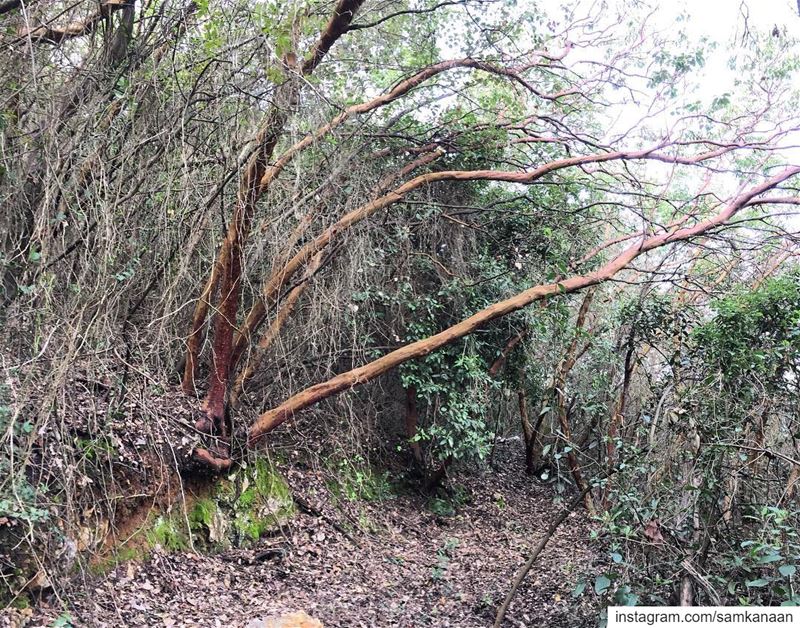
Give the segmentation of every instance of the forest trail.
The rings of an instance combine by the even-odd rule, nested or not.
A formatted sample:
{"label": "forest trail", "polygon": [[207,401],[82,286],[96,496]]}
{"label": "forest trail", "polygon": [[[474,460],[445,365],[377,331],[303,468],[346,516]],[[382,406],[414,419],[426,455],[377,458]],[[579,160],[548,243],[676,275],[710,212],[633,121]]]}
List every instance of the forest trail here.
{"label": "forest trail", "polygon": [[[105,575],[82,574],[60,588],[61,602],[53,596],[34,610],[29,626],[50,626],[63,612],[64,603],[75,626],[243,626],[262,617],[302,610],[329,627],[384,626],[420,627],[424,626],[481,627],[491,625],[497,607],[508,590],[510,579],[545,529],[554,509],[555,490],[524,476],[518,460],[511,460],[500,470],[454,478],[463,502],[452,515],[434,514],[423,496],[406,494],[370,502],[341,501],[338,508],[320,507],[325,518],[301,511],[277,534],[261,540],[254,548],[229,550],[213,556],[186,552],[155,553],[146,560],[123,563]],[[519,592],[504,626],[593,626],[597,619],[597,600],[588,592],[576,599],[570,592],[583,575],[592,576],[600,559],[589,545],[589,521],[582,512],[573,513],[557,532]],[[294,469],[287,474],[294,492],[310,503],[318,503],[327,492],[316,473]],[[356,530],[349,538],[337,529],[339,525]]]}

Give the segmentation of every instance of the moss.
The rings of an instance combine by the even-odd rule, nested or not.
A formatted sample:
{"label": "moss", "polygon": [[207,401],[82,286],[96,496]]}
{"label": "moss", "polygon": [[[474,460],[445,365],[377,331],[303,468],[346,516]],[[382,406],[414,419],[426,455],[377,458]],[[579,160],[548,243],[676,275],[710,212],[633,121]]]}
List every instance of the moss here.
{"label": "moss", "polygon": [[214,499],[210,498],[203,498],[196,501],[194,506],[189,514],[189,521],[190,527],[193,532],[199,532],[204,529],[209,529],[213,526],[215,516],[218,506]]}
{"label": "moss", "polygon": [[234,522],[234,527],[241,539],[258,540],[264,533],[268,531],[270,527],[267,521],[254,516],[249,512],[243,512],[236,515]]}
{"label": "moss", "polygon": [[90,563],[89,570],[96,575],[105,575],[111,571],[119,565],[132,561],[139,561],[147,559],[150,553],[147,548],[131,546],[123,546],[116,549],[113,555],[105,559]]}
{"label": "moss", "polygon": [[31,602],[27,595],[19,595],[11,601],[10,607],[22,610],[25,609],[31,608]]}
{"label": "moss", "polygon": [[266,533],[283,525],[294,513],[294,503],[288,484],[266,458],[260,458],[219,482],[211,495],[195,500],[188,512],[178,508],[171,512],[149,517],[140,530],[139,542],[132,548],[120,547],[112,557],[96,563],[92,568],[96,573],[105,573],[122,562],[144,558],[155,548],[168,552],[185,550],[191,547],[212,551],[230,547],[232,543],[244,544],[253,542]]}
{"label": "moss", "polygon": [[255,500],[256,496],[256,492],[254,488],[248,488],[240,495],[237,501],[237,505],[243,508],[248,508],[252,506]]}
{"label": "moss", "polygon": [[237,534],[239,541],[255,541],[268,531],[278,528],[294,514],[294,504],[288,484],[266,458],[258,458],[242,472],[240,491],[233,501],[233,527]]}
{"label": "moss", "polygon": [[189,541],[187,532],[185,528],[185,524],[174,513],[170,515],[162,515],[158,516],[150,529],[147,533],[147,538],[149,545],[171,551],[186,550],[189,546]]}

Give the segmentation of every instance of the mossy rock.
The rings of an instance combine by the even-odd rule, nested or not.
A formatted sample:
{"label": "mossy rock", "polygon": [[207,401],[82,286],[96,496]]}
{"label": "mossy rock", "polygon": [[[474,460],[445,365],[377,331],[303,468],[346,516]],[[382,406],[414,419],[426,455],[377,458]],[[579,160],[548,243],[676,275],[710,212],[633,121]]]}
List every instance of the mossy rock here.
{"label": "mossy rock", "polygon": [[164,550],[173,551],[186,550],[189,546],[189,541],[185,523],[180,518],[180,513],[173,513],[169,515],[158,515],[152,525],[146,534],[149,546],[158,547]]}
{"label": "mossy rock", "polygon": [[150,544],[168,551],[180,551],[192,546],[212,550],[218,550],[249,543],[257,540],[263,535],[278,528],[291,518],[294,513],[294,502],[288,485],[285,480],[266,458],[257,458],[254,462],[241,468],[218,483],[210,495],[195,500],[189,512],[175,511],[168,515],[161,515],[150,523],[147,535]]}
{"label": "mossy rock", "polygon": [[244,470],[238,490],[232,494],[233,528],[239,543],[256,540],[266,533],[280,528],[294,513],[294,502],[288,485],[285,480],[265,458],[258,458]]}
{"label": "mossy rock", "polygon": [[220,480],[207,496],[194,498],[185,510],[179,507],[168,512],[152,513],[146,522],[126,544],[115,548],[112,556],[93,563],[92,570],[99,574],[105,573],[123,562],[146,559],[152,551],[173,552],[191,549],[206,551],[210,553],[253,543],[265,534],[278,529],[292,517],[295,511],[294,502],[287,482],[266,458],[258,458],[249,465],[241,467],[226,478]]}

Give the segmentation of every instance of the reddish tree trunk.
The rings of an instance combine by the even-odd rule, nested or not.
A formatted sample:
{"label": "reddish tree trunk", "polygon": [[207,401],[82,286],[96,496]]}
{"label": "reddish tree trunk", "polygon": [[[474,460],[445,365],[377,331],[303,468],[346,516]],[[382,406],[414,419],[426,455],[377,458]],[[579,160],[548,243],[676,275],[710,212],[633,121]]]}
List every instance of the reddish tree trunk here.
{"label": "reddish tree trunk", "polygon": [[[309,259],[322,252],[331,242],[334,234],[341,229],[340,220],[293,256],[273,270],[261,289],[261,295],[255,302],[248,313],[241,327],[241,333],[237,336],[234,352],[234,361],[244,352],[250,339],[258,330],[266,318],[268,307],[280,296],[281,292]],[[433,161],[441,156],[441,151],[437,150],[416,159],[389,177],[385,178],[381,185],[390,185],[397,178]]]}
{"label": "reddish tree trunk", "polygon": [[[195,308],[191,333],[188,342],[183,381],[183,390],[190,394],[193,390],[202,332],[208,313],[210,299],[218,282],[223,281],[214,333],[214,363],[209,393],[205,403],[210,419],[216,420],[218,407],[223,406],[232,367],[233,332],[236,322],[241,284],[242,250],[248,236],[256,203],[282,169],[268,166],[276,145],[283,131],[291,108],[297,102],[301,82],[298,74],[310,75],[324,56],[339,37],[345,33],[352,19],[364,0],[339,0],[333,15],[314,46],[308,59],[298,69],[289,54],[286,59],[288,80],[279,88],[275,103],[267,115],[256,137],[257,152],[250,158],[240,182],[238,202],[218,257]],[[222,359],[227,360],[227,364],[221,364]]]}
{"label": "reddish tree trunk", "polygon": [[488,372],[489,377],[495,378],[503,367],[514,348],[525,338],[525,331],[522,331],[509,339],[499,355],[492,364]]}
{"label": "reddish tree trunk", "polygon": [[[269,328],[259,342],[255,352],[235,381],[231,394],[231,401],[233,405],[237,404],[244,387],[257,371],[266,352],[273,344],[278,337],[285,323],[289,318],[294,310],[300,298],[307,288],[312,277],[319,268],[322,261],[322,251],[312,259],[307,268],[302,281],[290,291]],[[237,357],[235,354],[232,358],[232,364],[236,363]]]}

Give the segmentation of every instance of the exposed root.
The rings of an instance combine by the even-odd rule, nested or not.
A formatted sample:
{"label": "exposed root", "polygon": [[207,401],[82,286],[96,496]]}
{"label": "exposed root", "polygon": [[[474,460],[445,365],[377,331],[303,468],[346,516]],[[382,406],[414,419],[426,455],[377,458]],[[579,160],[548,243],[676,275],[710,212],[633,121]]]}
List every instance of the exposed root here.
{"label": "exposed root", "polygon": [[232,466],[233,460],[229,457],[226,446],[224,453],[218,450],[210,450],[203,448],[196,448],[193,452],[193,458],[197,461],[203,464],[218,473],[228,470]]}
{"label": "exposed root", "polygon": [[208,416],[203,416],[195,421],[195,429],[202,433],[211,435],[214,431],[214,423]]}

